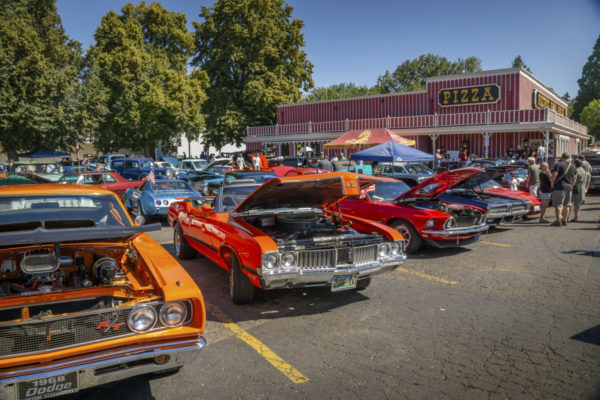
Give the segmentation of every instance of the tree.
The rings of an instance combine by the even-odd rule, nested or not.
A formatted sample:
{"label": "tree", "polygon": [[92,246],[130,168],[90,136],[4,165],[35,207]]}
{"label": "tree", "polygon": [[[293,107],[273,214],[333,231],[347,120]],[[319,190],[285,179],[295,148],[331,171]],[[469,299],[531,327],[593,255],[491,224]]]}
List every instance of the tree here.
{"label": "tree", "polygon": [[326,87],[318,87],[310,91],[310,93],[303,98],[303,101],[309,102],[329,100],[374,95],[379,94],[379,89],[377,86],[370,88],[366,86],[358,86],[353,83],[339,83],[341,84],[336,84]]}
{"label": "tree", "polygon": [[600,99],[600,35],[595,44],[592,52],[583,68],[581,77],[578,81],[579,87],[578,93],[572,104],[573,108],[573,112],[572,116],[575,120],[579,120],[584,107],[591,103],[594,99]]}
{"label": "tree", "polygon": [[430,77],[481,71],[481,60],[476,57],[469,57],[465,59],[460,58],[454,62],[449,61],[446,57],[430,54],[426,54],[414,59],[406,61],[397,67],[393,74],[388,71],[378,77],[377,84],[378,90],[382,93],[389,93],[422,90],[425,88],[425,78]]}
{"label": "tree", "polygon": [[197,52],[192,64],[206,71],[210,79],[209,98],[204,107],[207,117],[207,141],[217,147],[233,142],[240,145],[246,126],[271,125],[276,122],[276,105],[297,102],[301,99],[301,89],[308,90],[313,87],[312,66],[301,47],[305,44],[301,30],[304,25],[302,21],[291,17],[293,8],[279,0],[217,0],[211,8],[203,7],[200,17],[204,19],[203,23],[194,22]]}
{"label": "tree", "polygon": [[597,141],[600,140],[600,98],[592,101],[585,107],[583,109],[581,113],[581,122],[588,127],[588,134],[595,137]]}
{"label": "tree", "polygon": [[106,102],[107,114],[102,120],[94,140],[97,147],[104,151],[126,148],[143,150],[148,157],[159,144],[168,147],[184,133],[193,140],[204,130],[204,117],[201,106],[206,99],[207,75],[199,69],[187,74],[187,62],[194,50],[193,34],[187,31],[185,14],[171,12],[155,2],[148,6],[143,2],[136,6],[127,3],[121,10],[121,15],[111,11],[104,16],[95,34],[95,43],[89,50],[90,64],[87,85],[100,84],[109,91]]}
{"label": "tree", "polygon": [[31,146],[44,146],[68,151],[73,144],[82,120],[80,109],[80,83],[77,79],[82,61],[80,44],[69,39],[65,33],[55,5],[55,0],[5,0],[0,3],[0,143],[10,158],[15,159],[19,150],[31,150]]}
{"label": "tree", "polygon": [[518,55],[513,59],[512,64],[512,68],[522,68],[526,70],[531,73],[532,72],[530,68],[525,64],[521,56],[519,55]]}

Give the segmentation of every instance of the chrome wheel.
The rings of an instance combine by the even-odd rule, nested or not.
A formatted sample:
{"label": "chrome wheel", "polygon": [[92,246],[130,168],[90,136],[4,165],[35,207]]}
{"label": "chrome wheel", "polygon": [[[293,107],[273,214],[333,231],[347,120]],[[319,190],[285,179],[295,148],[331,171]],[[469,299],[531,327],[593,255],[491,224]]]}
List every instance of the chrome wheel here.
{"label": "chrome wheel", "polygon": [[174,230],[174,240],[173,240],[176,253],[179,257],[181,251],[180,230],[179,225],[177,225]]}
{"label": "chrome wheel", "polygon": [[404,237],[405,243],[405,253],[413,253],[417,251],[423,245],[423,240],[417,232],[409,222],[401,220],[393,222],[389,225],[397,231]]}

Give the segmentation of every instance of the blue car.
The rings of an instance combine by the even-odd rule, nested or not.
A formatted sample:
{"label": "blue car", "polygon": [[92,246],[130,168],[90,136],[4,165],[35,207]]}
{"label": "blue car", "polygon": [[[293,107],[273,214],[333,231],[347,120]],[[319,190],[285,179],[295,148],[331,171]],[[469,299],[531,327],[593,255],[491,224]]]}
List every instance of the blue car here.
{"label": "blue car", "polygon": [[194,196],[202,196],[199,192],[193,189],[188,182],[182,180],[170,179],[157,180],[153,183],[147,180],[139,189],[133,188],[126,191],[124,196],[125,200],[125,205],[128,210],[134,210],[137,215],[143,216],[147,219],[154,216],[166,216],[168,212],[169,206],[172,202],[177,201]]}
{"label": "blue car", "polygon": [[156,180],[157,179],[169,179],[174,177],[174,170],[169,168],[156,168],[152,159],[148,158],[120,158],[112,161],[111,164],[111,170],[115,171],[124,178],[131,180],[140,180],[144,177],[147,177],[153,169]]}

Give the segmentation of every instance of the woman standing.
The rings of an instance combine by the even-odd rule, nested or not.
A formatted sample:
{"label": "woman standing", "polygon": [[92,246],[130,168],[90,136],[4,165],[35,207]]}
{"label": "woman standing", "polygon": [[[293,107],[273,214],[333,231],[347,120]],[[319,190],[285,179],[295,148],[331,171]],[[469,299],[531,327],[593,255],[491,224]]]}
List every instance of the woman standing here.
{"label": "woman standing", "polygon": [[582,160],[577,159],[575,162],[577,176],[576,181],[573,187],[573,192],[572,201],[574,205],[574,217],[571,222],[578,222],[578,216],[580,209],[580,205],[584,204],[585,198],[585,192],[586,172],[583,168]]}
{"label": "woman standing", "polygon": [[545,218],[545,212],[549,205],[551,198],[551,177],[548,162],[542,162],[540,166],[540,176],[539,174],[540,184],[539,191],[542,202],[541,212],[540,217],[540,223],[549,223],[550,221]]}

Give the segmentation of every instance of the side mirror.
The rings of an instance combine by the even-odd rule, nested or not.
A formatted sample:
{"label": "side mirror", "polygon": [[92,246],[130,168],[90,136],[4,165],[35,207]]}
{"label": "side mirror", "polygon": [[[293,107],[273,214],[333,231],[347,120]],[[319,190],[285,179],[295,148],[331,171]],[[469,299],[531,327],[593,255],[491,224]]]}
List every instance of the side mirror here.
{"label": "side mirror", "polygon": [[137,215],[134,220],[134,222],[137,226],[144,225],[146,221],[145,222],[145,218],[141,215]]}
{"label": "side mirror", "polygon": [[209,204],[203,204],[201,207],[201,211],[204,213],[209,213],[209,215],[212,211],[212,206]]}

